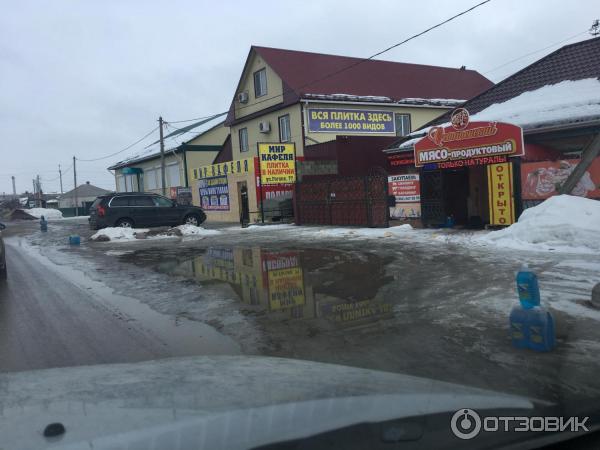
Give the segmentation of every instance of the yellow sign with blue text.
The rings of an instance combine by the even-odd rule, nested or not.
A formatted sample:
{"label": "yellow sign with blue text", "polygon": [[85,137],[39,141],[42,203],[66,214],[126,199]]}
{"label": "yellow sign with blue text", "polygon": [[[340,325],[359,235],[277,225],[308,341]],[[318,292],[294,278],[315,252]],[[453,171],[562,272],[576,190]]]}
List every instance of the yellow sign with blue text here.
{"label": "yellow sign with blue text", "polygon": [[507,163],[493,164],[487,165],[489,206],[490,212],[490,225],[512,225],[515,221],[514,195],[512,162]]}
{"label": "yellow sign with blue text", "polygon": [[296,182],[296,168],[295,143],[258,143],[258,151],[260,175],[261,185],[292,184]]}

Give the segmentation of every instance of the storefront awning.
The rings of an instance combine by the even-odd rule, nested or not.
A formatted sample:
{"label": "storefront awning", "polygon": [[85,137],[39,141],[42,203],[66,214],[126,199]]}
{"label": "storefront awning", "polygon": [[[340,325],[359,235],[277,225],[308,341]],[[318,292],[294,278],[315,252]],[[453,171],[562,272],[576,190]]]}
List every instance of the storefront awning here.
{"label": "storefront awning", "polygon": [[129,167],[125,167],[121,169],[122,174],[128,175],[135,174],[139,174],[143,173],[143,169],[139,168]]}

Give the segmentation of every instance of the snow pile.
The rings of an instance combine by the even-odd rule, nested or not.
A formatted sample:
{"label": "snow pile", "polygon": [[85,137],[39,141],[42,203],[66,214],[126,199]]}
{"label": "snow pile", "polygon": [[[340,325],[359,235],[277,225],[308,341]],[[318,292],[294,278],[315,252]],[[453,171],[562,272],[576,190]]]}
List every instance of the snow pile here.
{"label": "snow pile", "polygon": [[539,205],[525,210],[517,222],[509,227],[502,230],[491,232],[474,240],[476,242],[495,245],[511,249],[553,251],[577,253],[597,253],[600,249],[600,201],[567,195],[561,195],[549,198]]}
{"label": "snow pile", "polygon": [[24,211],[37,218],[41,218],[42,215],[48,220],[62,219],[63,217],[62,212],[56,209],[38,208],[33,208]]}
{"label": "snow pile", "polygon": [[338,237],[347,238],[386,238],[403,235],[408,231],[414,230],[410,224],[404,224],[399,226],[387,228],[326,228],[315,231],[316,236],[321,237],[334,238]]}
{"label": "snow pile", "polygon": [[181,225],[175,228],[180,230],[183,236],[204,236],[221,234],[221,232],[217,230],[206,229],[202,227],[195,226],[190,224]]}
{"label": "snow pile", "polygon": [[149,231],[148,229],[139,229],[120,227],[109,227],[102,229],[89,238],[93,241],[128,241],[136,239],[136,235],[141,233],[145,233]]}

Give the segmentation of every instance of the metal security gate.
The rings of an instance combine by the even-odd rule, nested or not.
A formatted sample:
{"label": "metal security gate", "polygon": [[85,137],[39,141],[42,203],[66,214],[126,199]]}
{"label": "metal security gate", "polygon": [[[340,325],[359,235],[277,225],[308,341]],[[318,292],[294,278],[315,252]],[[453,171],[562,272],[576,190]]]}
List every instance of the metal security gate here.
{"label": "metal security gate", "polygon": [[387,176],[378,175],[363,177],[343,177],[324,180],[314,180],[298,182],[296,186],[295,197],[296,215],[295,219],[297,224],[343,225],[350,226],[388,227],[389,211],[387,201]]}
{"label": "metal security gate", "polygon": [[424,225],[438,225],[444,223],[445,219],[445,209],[443,183],[443,173],[439,170],[433,171],[421,171],[421,209],[422,221]]}

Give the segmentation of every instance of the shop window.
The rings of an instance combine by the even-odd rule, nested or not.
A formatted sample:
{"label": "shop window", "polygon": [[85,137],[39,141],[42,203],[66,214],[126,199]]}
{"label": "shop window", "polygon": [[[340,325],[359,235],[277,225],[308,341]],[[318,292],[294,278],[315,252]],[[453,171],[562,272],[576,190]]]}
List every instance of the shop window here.
{"label": "shop window", "polygon": [[179,165],[180,164],[177,163],[169,165],[166,168],[168,176],[169,184],[170,187],[176,187],[181,186],[180,171]]}
{"label": "shop window", "polygon": [[256,98],[263,96],[267,94],[267,83],[266,68],[264,68],[254,73],[254,89]]}
{"label": "shop window", "polygon": [[128,192],[133,192],[137,191],[137,175],[133,175],[129,174],[131,175],[125,175],[125,191]]}
{"label": "shop window", "polygon": [[246,152],[249,150],[248,139],[248,132],[247,128],[243,128],[238,131],[240,147],[240,152]]}
{"label": "shop window", "polygon": [[404,136],[408,135],[411,131],[411,127],[410,114],[397,114],[397,112],[394,116],[395,120],[396,134],[398,136]]}
{"label": "shop window", "polygon": [[124,192],[126,191],[126,187],[125,180],[124,176],[117,176],[117,191],[120,192]]}
{"label": "shop window", "polygon": [[290,118],[288,114],[283,116],[279,117],[279,136],[280,142],[287,142],[291,141]]}

